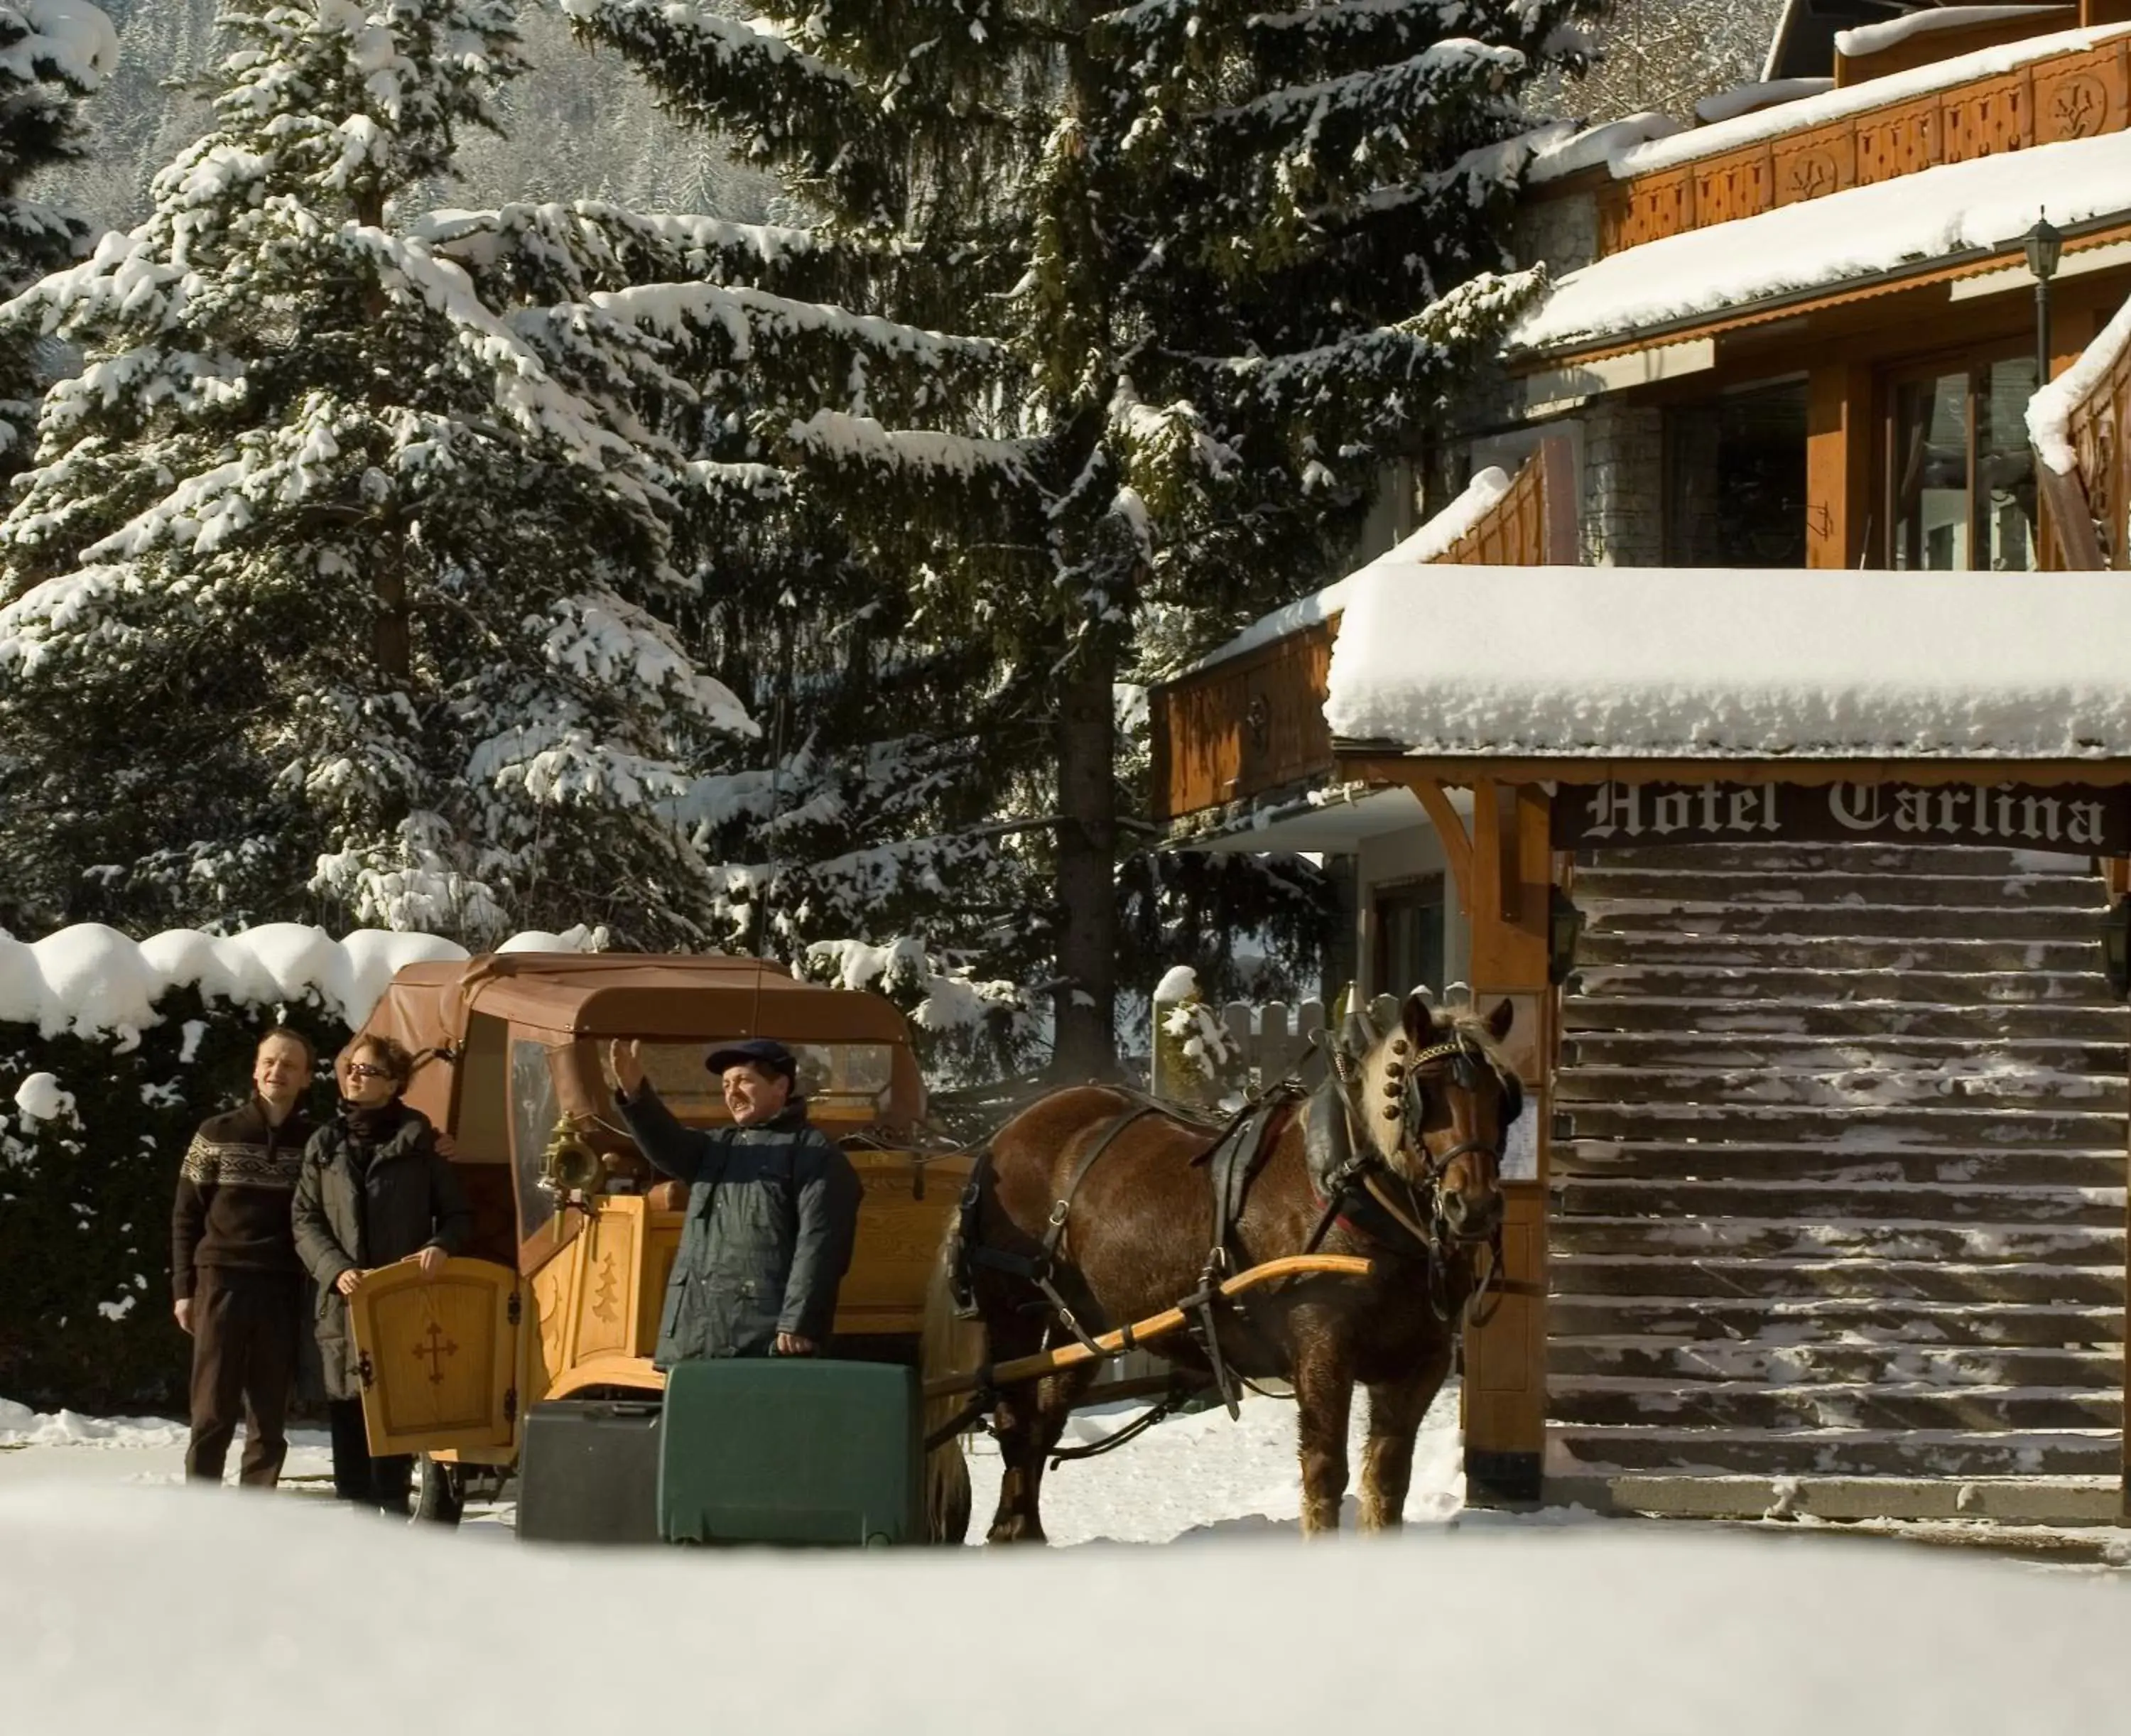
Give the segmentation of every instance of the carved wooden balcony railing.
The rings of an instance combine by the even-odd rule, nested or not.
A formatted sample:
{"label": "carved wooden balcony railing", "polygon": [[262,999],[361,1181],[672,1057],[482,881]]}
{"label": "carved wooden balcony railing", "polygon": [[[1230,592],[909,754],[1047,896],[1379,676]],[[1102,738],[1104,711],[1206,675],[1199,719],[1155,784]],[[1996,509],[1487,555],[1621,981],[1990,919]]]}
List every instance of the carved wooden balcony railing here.
{"label": "carved wooden balcony railing", "polygon": [[2058,475],[2045,462],[2038,465],[2037,476],[2046,495],[2047,515],[2061,565],[2071,569],[2131,568],[2131,442],[2124,438],[2127,418],[2131,418],[2131,342],[2118,342],[2114,354],[2066,416],[2064,430],[2072,450],[2075,467],[2070,475]]}
{"label": "carved wooden balcony railing", "polygon": [[1598,195],[1599,251],[1607,255],[1688,231],[1750,217],[1776,208],[1982,156],[2123,130],[2131,124],[2131,38],[2119,37],[2092,47],[2052,55],[2009,72],[1880,107],[1603,186]]}
{"label": "carved wooden balcony railing", "polygon": [[[1322,713],[1339,617],[1336,615],[1149,690],[1154,817],[1163,823],[1322,782],[1334,770],[1332,738]],[[1572,464],[1567,443],[1558,438],[1544,440],[1501,497],[1439,558],[1439,564],[1526,565],[1573,562],[1575,524]]]}

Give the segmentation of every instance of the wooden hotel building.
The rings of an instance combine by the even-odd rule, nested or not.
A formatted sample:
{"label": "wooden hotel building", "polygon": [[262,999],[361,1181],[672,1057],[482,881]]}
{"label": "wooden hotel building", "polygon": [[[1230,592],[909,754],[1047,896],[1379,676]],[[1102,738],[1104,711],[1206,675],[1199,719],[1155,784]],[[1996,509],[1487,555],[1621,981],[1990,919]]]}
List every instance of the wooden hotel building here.
{"label": "wooden hotel building", "polygon": [[1761,84],[1712,103],[1691,128],[1648,117],[1535,140],[1519,235],[1552,285],[1508,337],[1494,410],[1439,455],[1458,492],[1349,578],[1269,618],[1152,696],[1157,816],[1176,847],[1323,851],[1353,889],[1353,973],[1367,994],[1457,982],[1517,997],[1532,1136],[1516,1150],[1506,1253],[1515,1291],[1465,1345],[1468,1474],[1473,1494],[1655,1513],[2110,1523],[2123,1514],[2127,1117],[2131,1095],[2124,906],[2131,803],[2131,453],[2119,438],[2130,384],[2131,0],[2014,8],[1791,0]]}

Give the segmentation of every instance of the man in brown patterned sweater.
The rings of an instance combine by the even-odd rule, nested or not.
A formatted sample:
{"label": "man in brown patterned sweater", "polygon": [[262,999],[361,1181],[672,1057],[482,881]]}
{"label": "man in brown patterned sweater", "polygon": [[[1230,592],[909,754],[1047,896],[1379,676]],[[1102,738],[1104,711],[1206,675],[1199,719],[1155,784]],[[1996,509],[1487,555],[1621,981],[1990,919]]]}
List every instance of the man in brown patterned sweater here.
{"label": "man in brown patterned sweater", "polygon": [[253,1097],[247,1106],[204,1121],[184,1156],[173,1214],[173,1276],[175,1321],[194,1340],[187,1477],[218,1484],[240,1414],[247,1427],[239,1481],[248,1487],[274,1488],[286,1452],[285,1420],[304,1324],[303,1270],[295,1251],[290,1207],[311,1126],[302,1105],[316,1065],[312,1045],[293,1028],[276,1027],[262,1037],[255,1056]]}

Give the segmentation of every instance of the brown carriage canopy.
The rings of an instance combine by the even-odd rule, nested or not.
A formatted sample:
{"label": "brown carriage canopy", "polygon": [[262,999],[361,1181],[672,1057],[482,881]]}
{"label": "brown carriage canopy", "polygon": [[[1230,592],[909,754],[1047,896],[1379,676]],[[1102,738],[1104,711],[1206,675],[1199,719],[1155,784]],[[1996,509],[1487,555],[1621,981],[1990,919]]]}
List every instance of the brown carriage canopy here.
{"label": "brown carriage canopy", "polygon": [[[914,1121],[923,1114],[923,1095],[905,1019],[892,1003],[877,994],[796,981],[782,967],[751,959],[716,955],[507,953],[407,966],[397,973],[364,1026],[366,1032],[392,1035],[419,1054],[463,1045],[470,1016],[477,1011],[559,1042],[582,1037],[635,1037],[665,1040],[767,1036],[789,1043],[884,1042],[894,1048],[893,1078],[884,1119],[898,1123]],[[444,1080],[418,1078],[409,1099],[436,1118],[444,1104],[424,1102]]]}

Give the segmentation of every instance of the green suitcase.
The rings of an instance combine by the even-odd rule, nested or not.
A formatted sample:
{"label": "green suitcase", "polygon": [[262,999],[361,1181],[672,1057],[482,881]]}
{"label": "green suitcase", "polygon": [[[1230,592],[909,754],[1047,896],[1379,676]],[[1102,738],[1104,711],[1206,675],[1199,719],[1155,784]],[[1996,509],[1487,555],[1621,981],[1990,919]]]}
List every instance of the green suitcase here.
{"label": "green suitcase", "polygon": [[923,1542],[925,1538],[918,1379],[915,1370],[894,1365],[806,1359],[716,1359],[682,1363],[672,1370],[666,1387],[658,1483],[658,1532],[668,1542],[857,1546]]}

